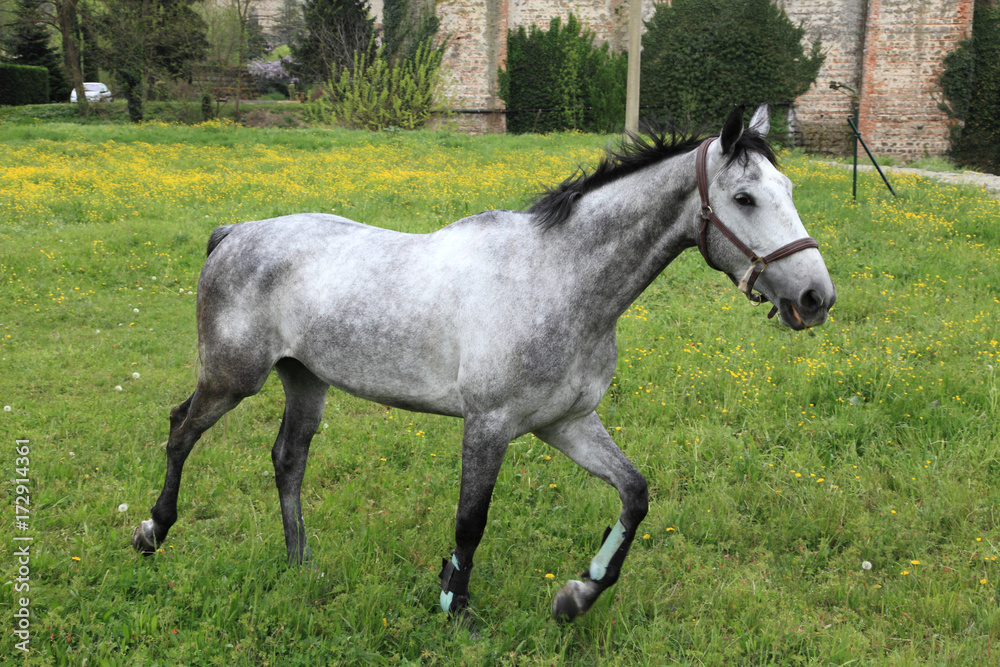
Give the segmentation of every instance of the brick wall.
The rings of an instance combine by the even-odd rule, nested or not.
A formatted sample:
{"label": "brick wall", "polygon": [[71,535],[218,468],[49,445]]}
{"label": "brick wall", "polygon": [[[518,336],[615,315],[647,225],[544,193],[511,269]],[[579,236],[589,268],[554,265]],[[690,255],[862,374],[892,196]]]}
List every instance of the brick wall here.
{"label": "brick wall", "polygon": [[971,35],[973,0],[869,0],[866,35],[861,75],[860,130],[874,152],[911,157],[943,154],[949,147],[949,120],[939,107],[941,91],[938,81],[944,57],[956,47],[958,41]]}

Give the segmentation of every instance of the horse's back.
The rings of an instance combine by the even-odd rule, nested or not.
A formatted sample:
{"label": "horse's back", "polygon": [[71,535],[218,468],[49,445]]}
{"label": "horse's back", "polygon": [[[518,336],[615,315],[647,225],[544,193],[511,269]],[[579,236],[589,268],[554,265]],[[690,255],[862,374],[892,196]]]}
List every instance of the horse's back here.
{"label": "horse's back", "polygon": [[463,320],[468,314],[470,282],[478,282],[493,248],[504,235],[503,224],[492,214],[471,217],[431,234],[407,234],[365,225],[335,215],[303,214],[225,226],[214,231],[199,285],[199,334],[204,355],[211,356],[214,347],[227,362],[235,354],[254,354],[255,364],[268,365],[283,357],[295,357],[325,381],[362,397],[411,409],[459,415],[463,408],[458,385],[462,352]]}

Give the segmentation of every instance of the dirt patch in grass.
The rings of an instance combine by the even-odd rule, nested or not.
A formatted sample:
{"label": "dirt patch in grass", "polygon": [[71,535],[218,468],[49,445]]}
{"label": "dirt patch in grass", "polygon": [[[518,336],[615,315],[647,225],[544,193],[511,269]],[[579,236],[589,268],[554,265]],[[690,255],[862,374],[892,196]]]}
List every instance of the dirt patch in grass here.
{"label": "dirt patch in grass", "polygon": [[302,119],[302,106],[297,104],[281,104],[279,105],[270,105],[265,108],[261,107],[251,108],[241,114],[241,124],[250,127],[262,128],[275,127],[294,128],[306,126]]}

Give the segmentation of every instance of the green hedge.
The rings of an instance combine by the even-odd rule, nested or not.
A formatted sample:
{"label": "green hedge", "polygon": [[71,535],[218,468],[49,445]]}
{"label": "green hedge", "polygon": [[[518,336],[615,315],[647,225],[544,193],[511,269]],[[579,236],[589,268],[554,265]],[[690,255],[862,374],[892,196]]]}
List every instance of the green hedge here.
{"label": "green hedge", "polygon": [[545,32],[533,25],[527,33],[523,27],[508,33],[507,69],[499,71],[500,96],[508,107],[507,132],[545,132],[572,129],[594,132],[619,132],[624,125],[627,55],[614,52],[605,44],[595,48],[593,33],[584,29],[571,13],[564,27],[558,17],[551,20],[549,30]]}
{"label": "green hedge", "polygon": [[9,64],[0,64],[0,105],[15,106],[31,104],[43,104],[49,102],[49,74],[47,69],[43,67],[15,65]]}
{"label": "green hedge", "polygon": [[[749,113],[759,104],[766,102],[776,105],[793,102],[813,84],[824,59],[819,41],[814,43],[808,53],[803,47],[804,30],[792,24],[784,10],[768,0],[674,0],[671,4],[659,3],[642,39],[640,102],[668,124],[692,130],[719,127],[735,105],[746,105]],[[772,129],[779,141],[785,132],[780,118],[772,118]]]}

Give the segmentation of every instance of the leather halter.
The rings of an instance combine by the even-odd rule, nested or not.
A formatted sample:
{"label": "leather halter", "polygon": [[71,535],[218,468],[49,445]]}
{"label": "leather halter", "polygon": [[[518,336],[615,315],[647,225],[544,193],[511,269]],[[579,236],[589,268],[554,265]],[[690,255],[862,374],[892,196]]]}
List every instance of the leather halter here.
{"label": "leather halter", "polygon": [[[701,143],[697,151],[696,164],[697,183],[701,201],[701,223],[697,246],[710,268],[726,273],[711,260],[707,251],[707,239],[709,223],[713,224],[726,238],[750,260],[751,264],[741,280],[737,281],[732,275],[726,274],[744,295],[756,306],[769,299],[761,293],[753,293],[754,284],[770,263],[806,249],[819,247],[814,238],[807,237],[791,242],[764,256],[757,255],[733,233],[715,214],[709,202],[706,165],[708,148],[717,137],[712,137]],[[768,318],[772,318],[779,310],[776,304],[769,313]]]}

